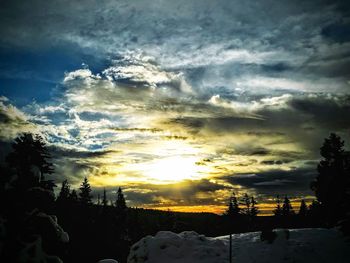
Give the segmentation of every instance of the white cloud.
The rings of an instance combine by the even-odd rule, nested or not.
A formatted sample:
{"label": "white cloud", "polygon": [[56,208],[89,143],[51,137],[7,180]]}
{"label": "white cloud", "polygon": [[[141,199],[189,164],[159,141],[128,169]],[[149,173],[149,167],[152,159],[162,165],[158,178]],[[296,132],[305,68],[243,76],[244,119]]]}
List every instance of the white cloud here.
{"label": "white cloud", "polygon": [[66,82],[71,81],[77,79],[86,79],[90,77],[92,77],[92,72],[88,69],[79,69],[74,71],[66,73],[63,81]]}

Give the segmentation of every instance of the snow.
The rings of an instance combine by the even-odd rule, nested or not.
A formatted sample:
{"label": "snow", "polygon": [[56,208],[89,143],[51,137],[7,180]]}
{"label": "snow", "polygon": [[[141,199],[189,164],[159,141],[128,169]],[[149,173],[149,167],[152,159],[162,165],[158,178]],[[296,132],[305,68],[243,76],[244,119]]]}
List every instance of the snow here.
{"label": "snow", "polygon": [[64,263],[56,256],[52,256],[48,255],[43,251],[42,246],[42,240],[40,236],[39,235],[31,242],[22,243],[23,248],[22,248],[17,256],[17,261],[15,262],[32,262],[51,263]]}
{"label": "snow", "polygon": [[[299,229],[289,230],[279,229],[273,231],[277,234],[275,239],[271,244],[267,241],[262,241],[260,237],[261,232],[255,232],[232,235],[232,262],[237,263],[270,262],[297,263],[328,262],[337,263],[350,262],[350,241],[343,236],[342,233],[335,229]],[[146,236],[132,246],[128,258],[128,263],[173,263],[177,262],[186,263],[225,263],[229,262],[229,237],[225,236],[213,238],[200,235],[192,231],[177,234],[167,231],[162,231],[153,236]]]}
{"label": "snow", "polygon": [[228,250],[224,242],[224,241],[199,235],[195,232],[184,232],[177,234],[166,231],[162,231],[157,233],[155,237],[149,236],[145,237],[131,247],[131,252],[128,258],[128,263],[155,262],[153,263],[164,262],[170,263],[174,262],[191,263],[199,262],[204,263],[216,262],[218,263],[226,261]]}
{"label": "snow", "polygon": [[60,241],[64,243],[68,243],[69,241],[69,237],[68,233],[64,231],[62,227],[58,224],[57,219],[58,218],[54,215],[48,215],[42,212],[37,213],[37,217],[40,217],[45,219],[54,227],[57,237]]}

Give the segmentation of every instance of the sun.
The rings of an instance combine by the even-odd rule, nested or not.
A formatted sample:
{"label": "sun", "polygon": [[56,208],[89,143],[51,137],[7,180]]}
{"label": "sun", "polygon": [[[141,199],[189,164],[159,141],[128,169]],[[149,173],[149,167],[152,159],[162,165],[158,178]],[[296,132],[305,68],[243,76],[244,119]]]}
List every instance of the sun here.
{"label": "sun", "polygon": [[155,160],[147,165],[144,171],[145,175],[150,179],[157,181],[160,183],[169,182],[176,182],[181,181],[187,179],[199,179],[202,175],[203,169],[195,163],[198,161],[196,157],[180,156],[174,156],[172,157],[168,157],[161,159]]}
{"label": "sun", "polygon": [[121,157],[117,153],[113,153],[108,157],[103,157],[106,163],[104,166],[104,176],[94,177],[93,182],[99,185],[125,185],[137,183],[148,184],[166,184],[177,183],[186,180],[196,180],[208,177],[212,171],[211,166],[203,164],[202,160],[209,157],[202,152],[200,148],[195,146],[188,142],[171,140],[159,141],[149,144],[145,149],[135,148],[130,150],[132,155],[136,152],[146,158],[130,160],[121,163],[116,167],[115,160]]}

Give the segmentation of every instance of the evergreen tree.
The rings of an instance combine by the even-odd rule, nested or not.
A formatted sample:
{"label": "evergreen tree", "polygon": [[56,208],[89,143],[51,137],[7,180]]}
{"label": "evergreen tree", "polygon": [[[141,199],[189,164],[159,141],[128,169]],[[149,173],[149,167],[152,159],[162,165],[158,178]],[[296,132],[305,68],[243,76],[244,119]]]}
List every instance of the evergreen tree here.
{"label": "evergreen tree", "polygon": [[61,188],[59,194],[57,198],[57,202],[62,203],[67,202],[65,201],[69,200],[70,192],[70,186],[67,180],[64,180],[62,183]]}
{"label": "evergreen tree", "polygon": [[79,189],[80,189],[79,198],[80,196],[80,202],[83,204],[88,205],[92,204],[91,186],[90,185],[87,178],[85,176],[84,180],[81,185]]}
{"label": "evergreen tree", "polygon": [[350,160],[349,153],[345,152],[344,148],[344,142],[338,135],[331,133],[329,137],[325,139],[323,144],[320,149],[320,153],[323,158],[319,163],[317,168],[318,174],[314,182],[311,183],[311,188],[315,193],[317,199],[320,204],[328,223],[332,224],[336,223],[339,219],[345,218],[350,209]]}
{"label": "evergreen tree", "polygon": [[115,205],[116,205],[117,210],[122,211],[123,211],[127,208],[126,203],[126,199],[125,201],[124,194],[122,192],[122,188],[121,190],[120,186],[117,192],[117,197]]}
{"label": "evergreen tree", "polygon": [[103,207],[107,207],[108,205],[108,201],[106,191],[106,190],[104,187],[103,194],[102,203]]}
{"label": "evergreen tree", "polygon": [[290,201],[286,195],[285,197],[282,208],[282,216],[284,216],[288,217],[292,215],[294,215],[294,211],[290,202]]}
{"label": "evergreen tree", "polygon": [[98,192],[97,201],[97,205],[100,206],[101,204],[100,195]]}
{"label": "evergreen tree", "polygon": [[301,201],[301,202],[298,214],[299,216],[304,217],[307,215],[308,211],[307,206],[303,198]]}
{"label": "evergreen tree", "polygon": [[69,195],[69,200],[73,203],[77,203],[79,199],[77,193],[75,189],[73,189]]}
{"label": "evergreen tree", "polygon": [[251,200],[248,194],[245,193],[243,197],[242,202],[243,207],[242,211],[244,215],[249,216],[250,214],[251,204]]}
{"label": "evergreen tree", "polygon": [[236,217],[240,215],[240,209],[238,203],[238,201],[235,195],[235,193],[232,193],[232,194],[229,201],[229,205],[227,210],[225,214],[230,217]]}
{"label": "evergreen tree", "polygon": [[[45,189],[53,190],[54,185],[53,181],[45,181],[44,174],[51,174],[54,172],[53,165],[51,161],[51,156],[42,137],[39,135],[34,135],[30,133],[24,133],[15,139],[15,141],[12,145],[13,151],[8,155],[6,159],[10,167],[16,169],[17,174],[18,178],[17,180],[18,186],[24,188],[28,188],[36,186],[41,186],[47,188]],[[33,167],[37,168],[39,172],[38,177],[33,171]]]}
{"label": "evergreen tree", "polygon": [[282,216],[282,212],[281,201],[279,195],[277,195],[276,202],[277,204],[275,210],[273,212],[276,217],[278,217]]}
{"label": "evergreen tree", "polygon": [[12,176],[4,175],[2,170],[1,175],[2,179],[11,179],[6,182],[4,206],[1,206],[1,218],[4,223],[1,224],[3,229],[0,242],[3,249],[0,254],[0,262],[21,262],[48,261],[52,259],[58,262],[62,262],[55,256],[46,256],[47,254],[56,255],[61,253],[61,248],[67,240],[61,237],[64,233],[62,228],[57,224],[57,220],[55,216],[51,214],[55,198],[53,188],[55,185],[52,180],[45,180],[44,175],[53,173],[53,165],[50,160],[51,157],[43,138],[38,135],[33,135],[28,132],[17,137],[12,145],[13,151],[6,158]]}
{"label": "evergreen tree", "polygon": [[318,218],[321,217],[321,205],[317,200],[313,200],[311,204],[309,205],[307,213],[308,215],[314,218]]}
{"label": "evergreen tree", "polygon": [[251,198],[251,202],[250,202],[251,204],[250,213],[249,213],[251,218],[255,218],[258,214],[260,212],[258,208],[256,207],[257,203],[253,196]]}

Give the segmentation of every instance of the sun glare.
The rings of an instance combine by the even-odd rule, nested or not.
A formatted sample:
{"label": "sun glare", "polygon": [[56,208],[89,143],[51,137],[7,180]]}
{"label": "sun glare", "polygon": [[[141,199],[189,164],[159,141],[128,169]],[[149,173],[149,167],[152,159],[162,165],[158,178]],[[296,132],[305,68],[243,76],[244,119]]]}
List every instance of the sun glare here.
{"label": "sun glare", "polygon": [[196,164],[197,158],[193,157],[188,157],[176,156],[174,157],[170,157],[158,160],[156,160],[145,167],[145,175],[149,178],[161,182],[168,182],[181,181],[187,179],[197,179],[202,176],[200,173],[202,169]]}
{"label": "sun glare", "polygon": [[[103,158],[105,165],[100,169],[101,175],[91,178],[91,182],[95,185],[103,186],[108,185],[128,185],[135,182],[139,183],[164,184],[180,182],[184,180],[193,180],[206,178],[211,174],[212,170],[211,165],[205,165],[200,161],[207,157],[199,148],[187,142],[176,140],[162,140],[149,144],[143,152],[137,147],[121,151],[129,153],[131,157],[136,152],[143,154],[146,158],[142,160],[137,159],[133,160],[124,160],[117,164],[114,160],[122,160],[118,152],[113,152]],[[149,160],[148,156],[153,156]]]}

